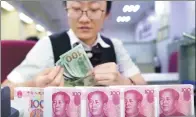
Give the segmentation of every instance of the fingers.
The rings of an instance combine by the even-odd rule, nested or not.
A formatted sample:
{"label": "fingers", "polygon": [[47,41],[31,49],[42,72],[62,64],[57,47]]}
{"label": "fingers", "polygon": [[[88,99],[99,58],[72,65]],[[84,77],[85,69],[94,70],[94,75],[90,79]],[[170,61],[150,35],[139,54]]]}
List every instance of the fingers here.
{"label": "fingers", "polygon": [[64,87],[64,77],[62,77],[61,82],[59,86],[60,87]]}
{"label": "fingers", "polygon": [[52,82],[59,73],[61,69],[61,67],[59,66],[55,67],[54,67],[52,71],[48,74],[46,75],[47,77],[48,82],[47,80],[48,83]]}
{"label": "fingers", "polygon": [[109,63],[100,64],[102,65],[98,65],[94,68],[100,68],[104,67],[108,68],[111,67],[116,66],[116,63],[112,62],[107,62]]}
{"label": "fingers", "polygon": [[56,76],[55,76],[53,81],[48,85],[50,86],[60,86],[62,82],[64,70],[63,68],[60,68],[60,70]]}
{"label": "fingers", "polygon": [[102,85],[106,86],[109,85],[113,85],[110,83],[112,82],[108,80],[104,80],[102,81],[97,81],[96,84],[98,85]]}
{"label": "fingers", "polygon": [[93,73],[96,73],[94,74],[99,73],[104,73],[113,72],[117,71],[117,65],[114,63],[105,63],[107,64],[102,64],[97,66],[93,69]]}
{"label": "fingers", "polygon": [[115,79],[115,75],[114,74],[110,74],[106,73],[107,74],[95,74],[94,77],[95,81],[98,81],[96,82],[101,81],[107,80],[111,81],[115,80],[114,77]]}
{"label": "fingers", "polygon": [[38,75],[46,75],[50,73],[53,69],[54,68],[49,68],[45,70]]}

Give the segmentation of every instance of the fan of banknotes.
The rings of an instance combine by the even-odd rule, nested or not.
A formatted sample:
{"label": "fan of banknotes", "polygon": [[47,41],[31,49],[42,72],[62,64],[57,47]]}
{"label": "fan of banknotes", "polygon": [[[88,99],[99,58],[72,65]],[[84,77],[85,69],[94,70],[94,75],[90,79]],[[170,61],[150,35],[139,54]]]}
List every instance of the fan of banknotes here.
{"label": "fan of banknotes", "polygon": [[64,85],[67,86],[92,86],[93,84],[93,79],[91,74],[90,73],[93,67],[82,45],[80,44],[79,44],[69,51],[60,56],[60,58],[56,63],[56,65],[64,67],[64,75],[65,81]]}

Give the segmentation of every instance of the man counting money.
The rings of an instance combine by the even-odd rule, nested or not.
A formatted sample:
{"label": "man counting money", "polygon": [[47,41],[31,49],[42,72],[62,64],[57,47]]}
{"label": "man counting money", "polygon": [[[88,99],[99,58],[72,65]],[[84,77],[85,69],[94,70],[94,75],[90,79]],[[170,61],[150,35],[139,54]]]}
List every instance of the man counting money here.
{"label": "man counting money", "polygon": [[[14,87],[33,87],[60,86],[64,86],[64,79],[63,77],[64,69],[59,66],[54,67],[59,58],[59,56],[68,51],[77,43],[82,44],[84,48],[87,52],[91,52],[90,60],[94,68],[91,72],[96,83],[96,84],[101,85],[107,86],[112,85],[142,85],[146,83],[142,77],[138,68],[132,61],[128,53],[125,49],[121,41],[116,39],[111,39],[103,36],[99,33],[104,23],[105,19],[109,16],[112,4],[112,1],[68,1],[63,3],[66,11],[67,11],[68,21],[70,28],[68,31],[62,32],[40,40],[36,44],[32,49],[27,55],[23,62],[18,66],[7,76],[7,80],[2,85],[8,85],[12,90],[12,98],[13,96],[13,91]],[[121,72],[119,72],[119,67]]]}

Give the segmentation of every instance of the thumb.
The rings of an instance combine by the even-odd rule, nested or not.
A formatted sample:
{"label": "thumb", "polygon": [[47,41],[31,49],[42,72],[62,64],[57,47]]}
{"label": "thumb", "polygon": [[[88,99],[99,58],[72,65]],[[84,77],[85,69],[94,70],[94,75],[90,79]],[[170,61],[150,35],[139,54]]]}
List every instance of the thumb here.
{"label": "thumb", "polygon": [[50,73],[53,69],[54,68],[48,68],[46,69],[39,74],[40,75],[46,75]]}
{"label": "thumb", "polygon": [[61,80],[60,86],[58,87],[64,87],[64,77],[62,77]]}

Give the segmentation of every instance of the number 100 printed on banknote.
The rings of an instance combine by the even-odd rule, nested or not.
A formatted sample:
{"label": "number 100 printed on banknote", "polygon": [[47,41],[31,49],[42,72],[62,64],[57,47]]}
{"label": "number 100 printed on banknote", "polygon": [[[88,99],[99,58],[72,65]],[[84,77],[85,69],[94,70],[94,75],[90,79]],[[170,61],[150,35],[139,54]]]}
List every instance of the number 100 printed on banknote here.
{"label": "number 100 printed on banknote", "polygon": [[19,106],[20,104],[20,107],[24,109],[24,113],[23,117],[43,117],[44,99],[43,101],[44,95],[44,89],[40,88],[20,87],[16,88],[15,89],[14,100]]}

